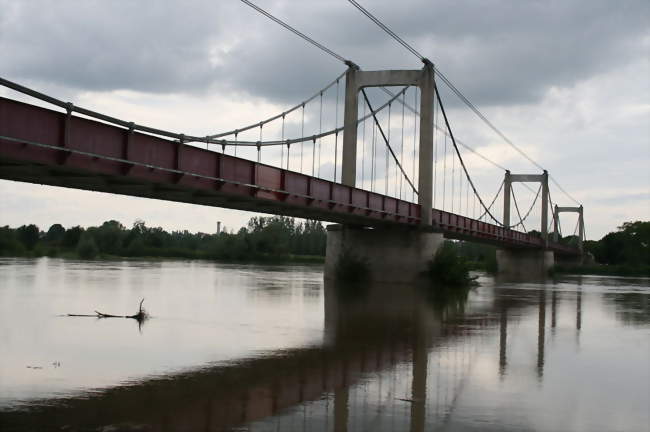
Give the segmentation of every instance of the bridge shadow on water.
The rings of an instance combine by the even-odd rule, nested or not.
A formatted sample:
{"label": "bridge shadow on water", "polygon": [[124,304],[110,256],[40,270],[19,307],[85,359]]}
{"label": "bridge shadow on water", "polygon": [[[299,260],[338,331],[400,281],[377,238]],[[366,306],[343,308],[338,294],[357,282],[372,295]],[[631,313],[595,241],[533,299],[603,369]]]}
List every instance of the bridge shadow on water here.
{"label": "bridge shadow on water", "polygon": [[[545,290],[532,291],[522,299],[521,291],[509,298],[507,294],[468,303],[469,289],[430,290],[425,287],[376,284],[372,286],[348,286],[325,282],[325,318],[323,343],[312,347],[284,350],[219,366],[212,366],[87,393],[80,396],[47,399],[31,403],[29,408],[0,413],[0,430],[125,431],[212,431],[235,430],[268,431],[386,431],[397,430],[424,431],[449,425],[473,364],[473,359],[486,331],[500,329],[499,372],[503,375],[506,369],[507,319],[512,311],[538,304],[545,312],[547,299]],[[544,353],[542,333],[537,366],[540,380],[543,374]],[[452,430],[477,430],[456,422]],[[540,320],[547,320],[540,311]]]}

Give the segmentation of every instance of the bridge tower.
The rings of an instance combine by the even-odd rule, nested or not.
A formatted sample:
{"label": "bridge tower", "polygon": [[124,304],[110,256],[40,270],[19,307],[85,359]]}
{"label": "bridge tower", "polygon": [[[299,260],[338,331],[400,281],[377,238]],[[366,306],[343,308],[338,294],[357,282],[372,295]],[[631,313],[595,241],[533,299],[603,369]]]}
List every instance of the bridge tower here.
{"label": "bridge tower", "polygon": [[434,102],[435,94],[434,76],[435,72],[433,64],[425,59],[423,68],[416,70],[397,70],[363,71],[353,64],[349,64],[346,80],[342,160],[342,184],[354,187],[356,182],[357,150],[357,139],[359,92],[368,87],[401,86],[414,86],[420,88],[420,117],[418,203],[420,207],[420,225],[419,229],[407,228],[393,228],[367,229],[363,227],[343,225],[331,226],[328,230],[327,251],[325,271],[326,278],[331,277],[339,260],[344,256],[353,256],[368,263],[371,271],[370,279],[391,282],[412,282],[425,270],[428,263],[444,240],[442,234],[433,232],[432,227]]}
{"label": "bridge tower", "polygon": [[584,225],[583,210],[583,206],[581,205],[577,207],[562,207],[555,205],[554,210],[554,227],[553,238],[555,242],[559,242],[559,214],[565,212],[578,213],[578,247],[582,255],[584,251],[583,239],[584,237]]}
{"label": "bridge tower", "polygon": [[506,228],[510,228],[510,206],[512,190],[512,183],[519,182],[541,183],[541,224],[540,231],[544,249],[501,248],[496,251],[497,263],[499,274],[505,277],[519,279],[544,278],[555,263],[554,251],[548,250],[548,206],[549,198],[548,173],[545,169],[542,174],[512,174],[506,170],[504,181],[503,223]]}

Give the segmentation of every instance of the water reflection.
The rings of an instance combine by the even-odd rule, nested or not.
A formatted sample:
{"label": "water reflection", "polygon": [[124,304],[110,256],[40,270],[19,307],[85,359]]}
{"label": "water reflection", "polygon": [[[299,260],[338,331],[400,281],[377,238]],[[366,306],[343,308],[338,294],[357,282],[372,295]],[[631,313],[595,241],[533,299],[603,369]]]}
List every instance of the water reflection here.
{"label": "water reflection", "polygon": [[[512,430],[643,430],[647,425],[649,355],[642,342],[647,336],[648,320],[635,320],[635,326],[646,326],[641,332],[635,327],[618,327],[605,307],[610,304],[624,311],[647,310],[648,288],[638,287],[637,297],[602,291],[594,280],[565,280],[552,284],[496,284],[484,276],[478,289],[467,291],[441,290],[432,292],[421,287],[388,285],[354,287],[328,283],[321,287],[313,275],[301,279],[302,301],[312,301],[312,296],[323,297],[323,341],[285,347],[181,372],[176,371],[115,386],[35,400],[0,411],[0,429],[90,431],[117,424],[117,430],[190,431],[248,430],[253,431],[351,431]],[[268,309],[288,304],[296,311],[305,306],[288,295],[295,289],[287,275],[270,269],[261,276],[248,269],[244,270],[258,282],[246,286],[245,298],[254,305],[263,300]],[[240,337],[249,330],[237,330]],[[571,408],[580,403],[580,412]]]}
{"label": "water reflection", "polygon": [[650,324],[650,295],[646,292],[617,292],[613,293],[605,293],[604,298],[615,305],[616,309],[616,315],[624,324],[634,326],[641,326]]}

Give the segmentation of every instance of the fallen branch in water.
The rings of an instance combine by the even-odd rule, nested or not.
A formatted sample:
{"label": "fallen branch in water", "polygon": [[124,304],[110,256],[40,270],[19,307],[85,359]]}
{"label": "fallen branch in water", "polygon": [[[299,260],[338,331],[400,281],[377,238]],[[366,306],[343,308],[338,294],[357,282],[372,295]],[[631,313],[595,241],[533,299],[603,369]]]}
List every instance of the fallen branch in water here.
{"label": "fallen branch in water", "polygon": [[134,319],[140,322],[145,320],[149,317],[146,311],[142,306],[144,301],[144,297],[140,302],[139,307],[139,312],[133,315],[115,315],[103,313],[95,310],[95,314],[67,314],[67,316],[72,317],[85,317],[108,318],[125,318]]}

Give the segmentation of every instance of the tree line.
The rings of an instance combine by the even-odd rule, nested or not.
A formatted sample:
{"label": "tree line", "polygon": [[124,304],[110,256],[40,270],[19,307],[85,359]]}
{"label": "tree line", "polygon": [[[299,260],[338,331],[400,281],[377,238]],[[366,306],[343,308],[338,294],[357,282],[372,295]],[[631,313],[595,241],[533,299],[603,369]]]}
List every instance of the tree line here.
{"label": "tree line", "polygon": [[[629,275],[645,275],[650,276],[650,221],[635,221],[633,222],[625,222],[614,231],[607,234],[599,240],[589,240],[584,242],[584,251],[593,255],[596,265],[583,266],[582,270],[578,267],[571,266],[566,269],[570,272],[595,273]],[[496,247],[488,245],[459,241],[450,245],[457,255],[465,259],[471,269],[477,269],[495,272],[497,268],[495,254]],[[579,239],[574,235],[559,238],[559,243],[576,247]],[[535,235],[542,236],[538,231],[530,231]],[[562,266],[557,269],[562,271]]]}
{"label": "tree line", "polygon": [[[13,228],[8,226],[0,227],[0,256],[52,256],[75,257],[86,259],[115,256],[130,257],[170,257],[233,260],[283,259],[299,256],[325,256],[326,231],[321,222],[309,220],[299,222],[292,218],[281,216],[266,217],[252,217],[246,226],[236,232],[206,233],[191,233],[187,230],[167,232],[162,227],[148,227],[143,220],[137,220],[130,229],[113,219],[95,227],[84,228],[77,226],[65,229],[61,224],[52,224],[47,231],[42,231],[34,224]],[[650,269],[650,221],[634,221],[625,223],[599,240],[584,242],[585,250],[593,255],[597,263],[602,265],[639,269]],[[469,261],[473,268],[492,270],[496,269],[495,247],[467,242],[454,242],[451,246],[457,254]],[[563,243],[576,245],[577,239],[574,235],[559,239]]]}
{"label": "tree line", "polygon": [[192,233],[186,230],[168,232],[160,227],[148,227],[143,220],[137,220],[130,229],[115,220],[106,221],[99,226],[84,228],[77,226],[66,229],[59,223],[51,225],[47,231],[42,231],[34,224],[24,225],[14,229],[8,226],[0,227],[0,256],[56,256],[87,259],[102,257],[169,257],[226,260],[281,260],[291,258],[311,256],[325,256],[326,231],[321,222],[309,220],[299,222],[292,218],[281,216],[251,218],[246,226],[235,232],[229,232],[225,229],[219,233]]}
{"label": "tree line", "polygon": [[597,241],[586,241],[584,245],[586,251],[592,253],[597,263],[605,264],[615,266],[624,266],[636,268],[650,268],[650,221],[636,221],[632,222],[625,222],[615,231],[607,234]]}

